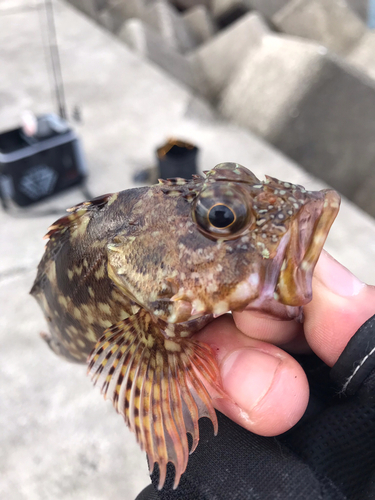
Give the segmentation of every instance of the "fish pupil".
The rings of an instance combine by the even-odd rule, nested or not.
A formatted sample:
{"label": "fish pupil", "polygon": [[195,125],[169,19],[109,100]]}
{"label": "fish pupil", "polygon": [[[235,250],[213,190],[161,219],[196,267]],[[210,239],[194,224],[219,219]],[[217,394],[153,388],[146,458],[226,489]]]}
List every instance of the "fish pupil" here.
{"label": "fish pupil", "polygon": [[209,221],[212,226],[219,228],[225,228],[229,226],[233,223],[235,219],[235,215],[231,209],[225,205],[217,204],[210,209],[208,216]]}

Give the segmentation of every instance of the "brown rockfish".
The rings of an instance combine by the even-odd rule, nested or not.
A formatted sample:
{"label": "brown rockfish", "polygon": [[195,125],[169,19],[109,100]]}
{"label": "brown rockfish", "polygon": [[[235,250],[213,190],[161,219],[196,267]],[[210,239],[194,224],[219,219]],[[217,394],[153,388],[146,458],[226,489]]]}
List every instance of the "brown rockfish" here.
{"label": "brown rockfish", "polygon": [[312,299],[312,274],[331,225],[339,209],[340,197],[334,190],[306,191],[303,187],[269,177],[262,182],[249,170],[235,163],[222,163],[201,176],[188,180],[178,178],[159,181],[158,185],[127,190],[102,196],[69,209],[69,214],[54,223],[45,236],[49,239],[31,292],[42,308],[49,324],[49,333],[43,336],[55,353],[77,362],[86,362],[94,382],[100,384],[104,397],[109,397],[148,455],[150,467],[157,462],[160,470],[160,487],[164,485],[167,462],[175,465],[175,488],[187,465],[189,450],[186,432],[193,437],[192,452],[199,442],[198,419],[203,416],[211,418],[216,434],[218,421],[208,392],[223,394],[217,363],[210,347],[196,340],[193,335],[214,318],[227,312],[258,308],[284,318],[301,318],[302,306]]}

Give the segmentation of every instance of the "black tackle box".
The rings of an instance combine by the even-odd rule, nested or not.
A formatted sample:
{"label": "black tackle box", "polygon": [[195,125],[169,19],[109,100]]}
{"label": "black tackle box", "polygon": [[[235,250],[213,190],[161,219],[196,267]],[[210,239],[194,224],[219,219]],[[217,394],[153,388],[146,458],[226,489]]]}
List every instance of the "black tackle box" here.
{"label": "black tackle box", "polygon": [[42,136],[35,135],[30,137],[26,135],[21,127],[1,133],[0,138],[0,196],[4,206],[8,206],[6,201],[11,200],[20,207],[25,207],[73,186],[82,184],[86,176],[83,156],[80,142],[76,134],[67,124],[62,130],[47,129]]}

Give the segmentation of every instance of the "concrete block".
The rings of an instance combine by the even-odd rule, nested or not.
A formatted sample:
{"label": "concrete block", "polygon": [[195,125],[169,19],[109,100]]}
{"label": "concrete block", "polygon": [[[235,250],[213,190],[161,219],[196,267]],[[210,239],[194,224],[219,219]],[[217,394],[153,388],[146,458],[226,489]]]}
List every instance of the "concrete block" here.
{"label": "concrete block", "polygon": [[126,20],[132,18],[139,18],[143,16],[146,9],[146,5],[145,0],[108,0],[108,6],[98,14],[97,19],[100,24],[113,33],[117,33]]}
{"label": "concrete block", "polygon": [[269,20],[290,1],[288,0],[248,0],[249,5],[255,10],[259,12],[266,18]]}
{"label": "concrete block", "polygon": [[275,26],[281,31],[291,35],[299,36],[317,41],[329,49],[339,54],[346,54],[359,40],[366,33],[366,28],[364,24],[356,14],[352,11],[344,0],[291,0],[287,5],[273,16],[272,21]]}
{"label": "concrete block", "polygon": [[182,55],[169,46],[161,36],[140,19],[131,19],[125,22],[118,34],[119,38],[123,41],[133,50],[142,57],[147,59],[157,64],[171,75],[186,85],[193,87],[195,81],[190,62]]}
{"label": "concrete block", "polygon": [[248,0],[212,0],[211,5],[211,12],[213,17],[219,26],[223,28],[236,21],[242,16],[251,10],[251,6]]}
{"label": "concrete block", "polygon": [[316,44],[273,35],[263,36],[263,43],[252,48],[244,59],[236,72],[232,73],[231,80],[222,95],[220,107],[223,114],[239,123],[249,127],[259,135],[273,141],[283,130],[286,115],[296,109],[304,95],[319,73],[322,56]]}
{"label": "concrete block", "polygon": [[172,49],[183,53],[189,51],[195,47],[196,43],[195,39],[184,20],[177,10],[165,0],[157,0],[149,5],[142,19],[154,29]]}
{"label": "concrete block", "polygon": [[191,33],[194,37],[198,46],[212,37],[216,31],[214,23],[208,10],[204,5],[198,5],[188,10],[183,14],[183,18]]}
{"label": "concrete block", "polygon": [[124,20],[136,17],[140,18],[143,14],[146,8],[147,4],[147,0],[107,0],[108,8],[111,9],[119,15]]}
{"label": "concrete block", "polygon": [[68,0],[69,2],[82,12],[94,19],[97,20],[98,17],[101,11],[107,7],[108,0]]}
{"label": "concrete block", "polygon": [[100,11],[104,6],[103,4],[103,0],[69,0],[69,4],[70,3],[82,12],[92,18],[96,20]]}
{"label": "concrete block", "polygon": [[107,8],[108,15],[111,19],[112,27],[113,27],[110,31],[117,33],[120,29],[122,25],[127,19],[136,18],[141,18],[144,14],[146,10],[146,0],[108,0],[108,10]]}
{"label": "concrete block", "polygon": [[209,7],[211,0],[169,0],[171,4],[175,5],[177,8],[182,9],[189,9],[196,6],[202,5],[206,7]]}
{"label": "concrete block", "polygon": [[375,217],[375,198],[374,194],[375,190],[375,173],[373,172],[371,176],[371,174],[365,179],[361,183],[357,190],[352,197],[352,201],[361,208],[368,213]]}
{"label": "concrete block", "polygon": [[358,69],[362,71],[375,80],[375,32],[369,31],[365,35],[347,56],[346,60],[353,65]]}
{"label": "concrete block", "polygon": [[367,23],[368,16],[369,2],[371,0],[346,0],[350,8],[366,23]]}
{"label": "concrete block", "polygon": [[199,87],[202,94],[212,101],[217,100],[220,94],[231,78],[237,67],[242,63],[243,59],[251,49],[257,46],[268,31],[268,29],[260,15],[256,13],[248,13],[236,22],[220,32],[214,37],[204,44],[191,54],[190,58],[199,83]]}
{"label": "concrete block", "polygon": [[323,179],[351,199],[356,191],[372,172],[375,161],[375,86],[366,78],[336,57],[330,56],[322,46],[311,42],[281,36],[271,35],[264,38],[263,42],[251,50],[223,93],[220,105],[223,114],[240,124],[246,126],[270,142],[313,174]]}
{"label": "concrete block", "polygon": [[211,0],[211,10],[212,14],[215,18],[219,18],[229,14],[233,10],[242,8],[243,9],[250,9],[247,0]]}
{"label": "concrete block", "polygon": [[109,31],[113,33],[115,33],[120,27],[122,23],[118,23],[116,18],[112,16],[108,9],[104,9],[98,13],[96,19],[99,24]]}

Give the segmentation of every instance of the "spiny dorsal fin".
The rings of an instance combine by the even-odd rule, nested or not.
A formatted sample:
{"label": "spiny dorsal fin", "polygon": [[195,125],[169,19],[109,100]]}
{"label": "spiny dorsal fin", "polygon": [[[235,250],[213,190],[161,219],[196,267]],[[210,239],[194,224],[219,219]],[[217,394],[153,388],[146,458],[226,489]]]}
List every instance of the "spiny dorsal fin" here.
{"label": "spiny dorsal fin", "polygon": [[118,193],[106,193],[108,194],[101,195],[92,199],[92,200],[82,202],[68,209],[67,208],[67,212],[74,212],[84,207],[89,209],[91,206],[91,208],[95,207],[100,208],[107,204],[110,199],[115,195]]}
{"label": "spiny dorsal fin", "polygon": [[174,178],[162,179],[158,179],[159,184],[169,186],[177,186],[175,185],[181,186],[189,183],[192,181],[184,178],[176,177]]}
{"label": "spiny dorsal fin", "polygon": [[183,198],[189,202],[192,202],[197,196],[198,192],[194,191],[190,191],[182,196]]}
{"label": "spiny dorsal fin", "polygon": [[221,394],[218,368],[211,349],[206,345],[190,339],[177,337],[166,338],[158,325],[147,311],[142,309],[134,315],[109,328],[96,345],[88,360],[88,371],[92,376],[92,380],[100,385],[105,398],[108,396],[113,402],[115,408],[124,418],[128,426],[136,435],[137,440],[148,456],[151,470],[156,462],[160,472],[159,489],[164,486],[167,465],[169,461],[175,465],[174,489],[178,485],[181,475],[186,469],[189,451],[186,433],[191,433],[193,440],[192,452],[197,446],[199,439],[198,419],[206,415],[213,422],[215,434],[217,433],[217,418],[210,398],[202,380]]}
{"label": "spiny dorsal fin", "polygon": [[51,239],[57,236],[62,234],[70,227],[77,222],[79,218],[83,216],[87,212],[87,208],[82,208],[68,215],[62,217],[56,221],[49,227],[47,232],[43,239]]}
{"label": "spiny dorsal fin", "polygon": [[44,237],[44,239],[50,239],[54,236],[55,237],[60,234],[63,234],[68,228],[77,223],[80,218],[86,213],[94,208],[101,208],[106,205],[112,196],[116,196],[116,194],[107,194],[95,198],[89,201],[85,201],[68,209],[67,208],[68,215],[62,217],[53,223],[48,229],[48,231]]}

